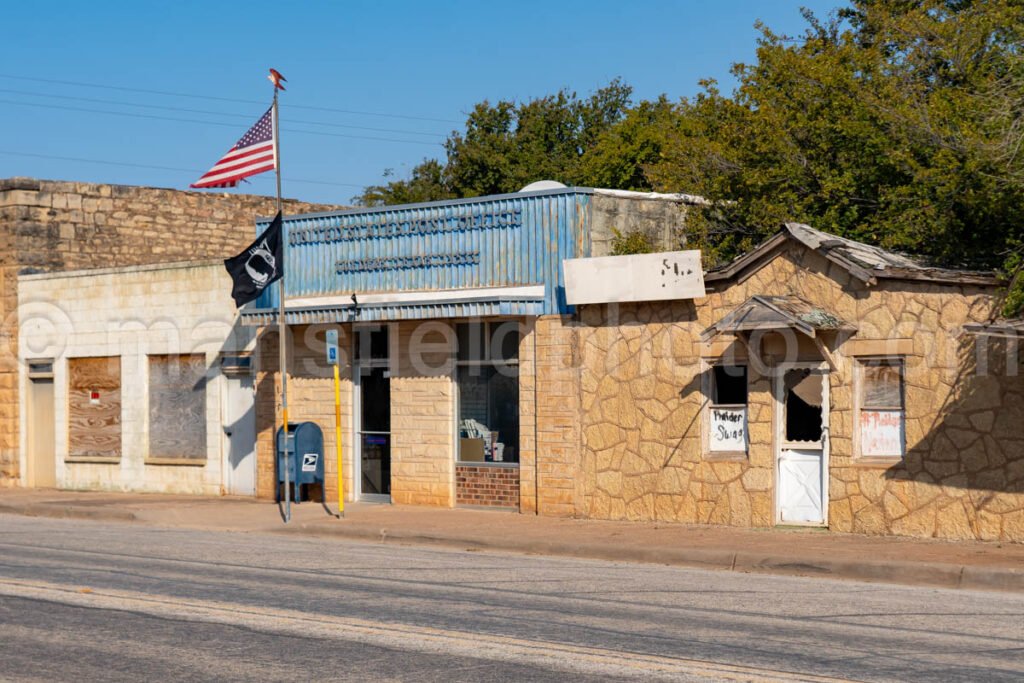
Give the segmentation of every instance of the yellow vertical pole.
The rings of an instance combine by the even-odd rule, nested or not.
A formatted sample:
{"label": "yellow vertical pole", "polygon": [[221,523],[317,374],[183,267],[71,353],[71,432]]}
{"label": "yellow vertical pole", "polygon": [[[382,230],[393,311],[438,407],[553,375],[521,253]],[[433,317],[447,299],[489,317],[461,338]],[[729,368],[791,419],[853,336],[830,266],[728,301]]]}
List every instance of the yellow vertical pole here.
{"label": "yellow vertical pole", "polygon": [[339,372],[339,362],[333,365],[334,373],[335,413],[335,419],[336,427],[335,431],[337,466],[337,479],[339,512],[339,517],[344,517],[344,499],[342,446],[340,381]]}

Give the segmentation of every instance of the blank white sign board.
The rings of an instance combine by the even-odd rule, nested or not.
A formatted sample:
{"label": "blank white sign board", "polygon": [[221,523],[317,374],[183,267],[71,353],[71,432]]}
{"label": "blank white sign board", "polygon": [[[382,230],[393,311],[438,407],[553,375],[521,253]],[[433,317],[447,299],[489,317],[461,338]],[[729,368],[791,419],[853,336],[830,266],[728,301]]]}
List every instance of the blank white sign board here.
{"label": "blank white sign board", "polygon": [[571,305],[602,303],[618,303],[699,298],[706,296],[699,250],[575,259],[563,260],[567,303]]}

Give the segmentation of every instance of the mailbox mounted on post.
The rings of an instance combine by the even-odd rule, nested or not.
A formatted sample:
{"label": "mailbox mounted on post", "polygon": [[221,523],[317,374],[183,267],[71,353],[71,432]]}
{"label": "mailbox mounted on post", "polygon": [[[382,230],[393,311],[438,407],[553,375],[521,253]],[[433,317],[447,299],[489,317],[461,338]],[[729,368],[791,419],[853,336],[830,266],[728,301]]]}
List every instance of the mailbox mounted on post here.
{"label": "mailbox mounted on post", "polygon": [[[326,502],[326,490],[324,476],[324,443],[322,431],[318,425],[312,422],[301,422],[288,425],[287,449],[291,455],[288,459],[290,463],[289,480],[294,486],[295,494],[294,499],[296,503],[301,502],[302,484],[320,483],[324,502]],[[277,432],[277,472],[278,482],[276,500],[280,501],[280,486],[284,483],[285,443],[283,429],[279,428]]]}

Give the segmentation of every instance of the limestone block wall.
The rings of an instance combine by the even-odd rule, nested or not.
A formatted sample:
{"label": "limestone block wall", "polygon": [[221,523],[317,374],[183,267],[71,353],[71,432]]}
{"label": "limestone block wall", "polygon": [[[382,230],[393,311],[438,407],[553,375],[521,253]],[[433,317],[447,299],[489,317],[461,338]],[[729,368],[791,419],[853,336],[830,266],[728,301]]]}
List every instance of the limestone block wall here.
{"label": "limestone block wall", "polygon": [[[230,297],[230,281],[220,262],[98,270],[23,276],[19,283],[21,302],[20,314],[19,357],[24,361],[42,358],[54,358],[54,413],[57,485],[62,488],[217,495],[223,492],[223,444],[221,426],[221,395],[224,379],[219,370],[218,354],[252,350],[254,333],[238,325],[237,313]],[[206,459],[197,465],[158,465],[146,463],[148,447],[147,356],[158,354],[204,354],[208,366],[205,399]],[[115,463],[68,462],[68,359],[98,356],[117,357],[121,370],[121,459]],[[24,393],[28,378],[24,369],[18,376]],[[20,470],[25,471],[25,447],[20,448]]]}
{"label": "limestone block wall", "polygon": [[530,489],[526,485],[521,495],[524,512],[535,508],[537,513],[550,516],[575,516],[582,499],[583,481],[578,475],[580,468],[580,435],[579,346],[578,331],[570,324],[570,318],[558,316],[543,316],[535,320],[536,349],[535,354],[536,379],[535,442],[536,463],[532,458],[521,463],[525,478],[531,477],[530,464],[534,466],[537,490],[536,507],[529,499]]}
{"label": "limestone block wall", "polygon": [[[397,363],[391,374],[391,496],[394,503],[452,507],[455,503],[455,386],[453,381],[451,360],[455,341],[454,334],[444,332],[445,324],[410,321],[392,324],[391,335],[398,340]],[[409,351],[423,348],[422,344],[430,344],[430,351],[414,355]]]}
{"label": "limestone block wall", "polygon": [[[338,500],[335,424],[335,403],[333,367],[326,363],[326,324],[290,327],[291,339],[289,349],[289,419],[290,423],[310,421],[319,425],[324,434],[326,495],[329,504],[333,505]],[[261,331],[258,347],[256,391],[257,422],[257,496],[269,500],[275,496],[274,434],[280,423],[281,376],[279,372],[279,352],[277,328],[273,327]],[[353,389],[351,359],[351,325],[338,325],[340,358],[339,377],[341,390],[343,486],[346,501],[354,499],[353,481],[354,425],[352,406]]]}
{"label": "limestone block wall", "polygon": [[[0,486],[17,484],[19,472],[18,456],[17,323],[18,274],[22,271],[49,272],[177,262],[187,260],[222,259],[239,251],[254,238],[254,217],[275,212],[274,200],[269,197],[223,193],[189,192],[160,188],[82,183],[24,178],[0,179],[0,318],[3,322],[0,342]],[[343,208],[285,200],[287,214]]]}
{"label": "limestone block wall", "polygon": [[536,514],[538,500],[536,484],[537,459],[536,446],[537,429],[536,414],[538,396],[536,392],[536,360],[535,349],[537,345],[536,318],[529,318],[522,321],[519,355],[520,370],[519,385],[520,435],[519,494],[519,507],[521,512]]}
{"label": "limestone block wall", "polygon": [[[705,455],[702,445],[701,372],[729,344],[702,346],[698,334],[751,296],[795,294],[857,325],[856,335],[823,335],[831,361],[831,446],[828,524],[834,530],[866,533],[1024,541],[1024,446],[1020,426],[1024,421],[1024,389],[1017,350],[992,342],[980,353],[973,338],[960,335],[962,324],[986,320],[994,304],[994,290],[976,287],[885,281],[869,289],[817,254],[793,244],[751,276],[693,303],[582,307],[576,328],[580,395],[580,514],[593,517],[764,526],[774,524],[775,464],[772,379],[750,370],[749,456],[726,462]],[[906,359],[905,401],[907,454],[902,461],[873,461],[857,455],[854,425],[854,372],[858,356],[899,355]],[[790,360],[822,361],[822,354],[806,341],[790,345]],[[766,346],[769,365],[786,360],[786,347],[777,339]],[[543,380],[539,403],[544,405]]]}

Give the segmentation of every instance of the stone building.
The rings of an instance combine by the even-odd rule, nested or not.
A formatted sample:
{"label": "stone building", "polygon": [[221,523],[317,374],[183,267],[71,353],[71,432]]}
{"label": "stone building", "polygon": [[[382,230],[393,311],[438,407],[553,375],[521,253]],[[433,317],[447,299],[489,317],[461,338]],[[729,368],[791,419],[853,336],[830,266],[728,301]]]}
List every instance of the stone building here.
{"label": "stone building", "polygon": [[[189,260],[222,258],[235,253],[252,240],[254,217],[274,211],[274,199],[247,195],[201,193],[142,187],[15,178],[0,179],[0,311],[3,317],[4,344],[0,345],[0,486],[16,485],[21,479],[19,464],[18,324],[17,311],[19,274],[157,264]],[[332,208],[288,200],[286,210],[298,212]]]}
{"label": "stone building", "polygon": [[580,396],[580,486],[574,499],[576,515],[600,518],[662,520],[761,527],[783,524],[822,526],[844,532],[1024,541],[1024,390],[1016,344],[980,341],[967,330],[992,318],[998,302],[998,282],[993,275],[927,268],[905,257],[790,224],[778,236],[728,266],[706,273],[707,297],[692,302],[585,308],[565,325],[580,361],[562,358]]}
{"label": "stone building", "polygon": [[[566,188],[464,200],[288,217],[285,223],[289,249],[285,302],[289,336],[290,418],[320,423],[333,454],[334,395],[332,369],[325,362],[325,332],[337,329],[341,341],[344,484],[348,498],[441,506],[499,506],[535,514],[749,526],[802,525],[865,533],[1024,541],[1024,390],[1015,340],[985,341],[970,330],[991,320],[998,303],[1000,281],[992,274],[934,269],[908,258],[794,224],[727,267],[703,273],[706,296],[672,301],[568,305],[563,261],[607,254],[608,235],[626,225],[658,235],[667,220],[678,226],[697,198]],[[277,290],[242,313],[245,323],[261,327],[257,381],[258,493],[270,497],[278,486],[271,433],[279,419],[276,317]],[[329,496],[337,491],[338,471],[327,468]]]}

